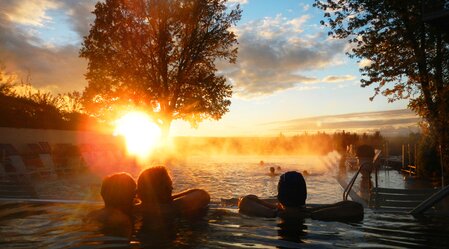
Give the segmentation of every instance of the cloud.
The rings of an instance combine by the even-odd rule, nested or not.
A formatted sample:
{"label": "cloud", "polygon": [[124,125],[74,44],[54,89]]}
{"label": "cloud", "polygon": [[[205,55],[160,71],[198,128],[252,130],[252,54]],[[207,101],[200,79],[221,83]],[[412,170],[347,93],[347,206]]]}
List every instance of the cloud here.
{"label": "cloud", "polygon": [[300,6],[304,11],[308,11],[310,9],[310,5],[308,4],[301,3]]}
{"label": "cloud", "polygon": [[369,66],[374,62],[368,59],[364,58],[358,63],[358,64],[360,68],[363,68]]}
{"label": "cloud", "polygon": [[235,3],[243,5],[244,4],[246,4],[250,1],[248,0],[230,0],[227,2],[233,4]]}
{"label": "cloud", "polygon": [[408,109],[402,109],[400,110],[386,111],[344,114],[340,115],[321,116],[269,123],[260,125],[268,130],[272,130],[273,135],[281,132],[285,134],[299,134],[305,132],[314,132],[318,131],[325,132],[332,132],[345,130],[351,132],[370,132],[379,131],[384,135],[395,135],[406,134],[419,131],[418,123],[422,119]]}
{"label": "cloud", "polygon": [[73,28],[80,36],[87,33],[89,27],[88,20],[91,16],[89,6],[93,8],[93,4],[87,4],[87,2],[80,3],[74,0],[56,1],[44,0],[30,0],[28,1],[1,1],[0,6],[2,12],[0,15],[0,45],[0,60],[6,67],[6,71],[12,71],[19,75],[22,79],[30,78],[30,82],[37,88],[53,89],[54,92],[64,92],[76,90],[82,90],[86,84],[83,74],[85,73],[87,64],[85,60],[78,57],[79,45],[68,45],[58,46],[48,45],[47,41],[41,40],[35,32],[30,32],[34,26],[40,27],[54,20],[48,15],[48,11],[56,9],[66,14],[68,19],[72,20]]}
{"label": "cloud", "polygon": [[0,4],[4,17],[10,22],[25,25],[39,26],[43,26],[47,22],[52,19],[46,15],[46,11],[50,9],[55,9],[59,6],[56,2],[49,0],[32,0],[26,1],[6,0],[2,0],[2,3]]}
{"label": "cloud", "polygon": [[91,13],[95,7],[96,0],[81,1],[77,0],[65,0],[63,6],[64,11],[69,17],[71,21],[72,27],[78,34],[81,38],[89,34],[90,24],[94,22],[95,16]]}
{"label": "cloud", "polygon": [[[2,0],[0,4],[0,59],[6,66],[8,71],[13,71],[24,78],[30,75],[32,84],[37,87],[52,89],[56,92],[63,92],[75,90],[82,90],[87,84],[83,76],[86,71],[87,61],[78,57],[79,48],[83,36],[87,35],[94,16],[91,12],[94,8],[96,0],[79,1],[75,0],[32,0],[24,1]],[[322,82],[316,77],[304,74],[304,71],[319,69],[338,63],[338,57],[343,49],[345,42],[329,39],[325,33],[318,30],[313,35],[306,34],[304,30],[311,30],[307,23],[311,16],[305,15],[290,20],[280,15],[274,17],[268,17],[242,25],[235,29],[239,39],[239,57],[236,65],[227,65],[219,62],[220,71],[233,83],[236,96],[251,97],[272,94],[276,92],[294,88],[299,90],[310,89],[310,84]],[[79,39],[67,44],[51,44],[48,39],[42,40],[38,33],[41,26],[52,25],[60,19],[65,21],[65,32],[74,31]],[[245,4],[249,1],[234,0],[229,2]],[[55,12],[59,19],[55,20]],[[328,78],[329,83],[333,80]]]}
{"label": "cloud", "polygon": [[301,72],[317,69],[321,69],[329,65],[333,65],[345,46],[345,41],[332,40],[323,32],[318,31],[312,35],[304,33],[304,29],[309,28],[306,24],[310,16],[304,15],[294,19],[288,19],[280,15],[273,18],[268,17],[239,26],[236,30],[239,43],[239,53],[236,65],[219,67],[234,85],[234,91],[238,96],[249,97],[265,95],[309,84],[321,82],[316,78],[305,75]]}
{"label": "cloud", "polygon": [[335,75],[325,77],[322,81],[324,82],[331,83],[333,83],[345,81],[350,81],[356,79],[356,77],[352,75],[339,75],[341,76]]}

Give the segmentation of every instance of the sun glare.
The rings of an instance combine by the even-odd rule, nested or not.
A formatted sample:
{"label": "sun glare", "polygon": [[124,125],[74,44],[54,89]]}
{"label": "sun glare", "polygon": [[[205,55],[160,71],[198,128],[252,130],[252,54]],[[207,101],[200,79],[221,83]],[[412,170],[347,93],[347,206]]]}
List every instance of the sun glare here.
{"label": "sun glare", "polygon": [[147,114],[140,112],[130,112],[122,117],[116,121],[116,127],[113,135],[121,135],[125,137],[127,149],[129,154],[135,155],[141,158],[147,157],[156,146],[160,140],[161,132],[159,128],[151,119]]}

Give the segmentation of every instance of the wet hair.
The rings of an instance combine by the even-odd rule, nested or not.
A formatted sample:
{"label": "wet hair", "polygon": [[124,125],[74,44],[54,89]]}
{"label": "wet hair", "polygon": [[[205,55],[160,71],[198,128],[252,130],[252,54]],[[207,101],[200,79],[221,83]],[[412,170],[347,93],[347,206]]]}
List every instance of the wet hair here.
{"label": "wet hair", "polygon": [[362,158],[362,157],[369,158],[374,158],[375,152],[373,147],[369,145],[362,145],[358,147],[357,148],[356,153],[357,157]]}
{"label": "wet hair", "polygon": [[145,170],[140,174],[137,183],[137,193],[143,204],[144,203],[160,203],[158,204],[171,203],[172,201],[172,182],[171,178],[168,173],[167,169],[163,166],[155,166],[157,167],[152,167]]}
{"label": "wet hair", "polygon": [[104,178],[102,183],[101,190],[101,195],[104,201],[106,207],[117,208],[125,212],[130,212],[132,207],[136,191],[136,184],[132,176],[127,173],[121,172],[123,173],[116,173],[108,176]]}
{"label": "wet hair", "polygon": [[301,173],[294,171],[290,171],[281,175],[279,180],[278,187],[278,197],[277,195],[278,200],[283,206],[288,207],[300,207],[305,205],[305,201],[307,197],[307,193],[306,184],[304,178]]}

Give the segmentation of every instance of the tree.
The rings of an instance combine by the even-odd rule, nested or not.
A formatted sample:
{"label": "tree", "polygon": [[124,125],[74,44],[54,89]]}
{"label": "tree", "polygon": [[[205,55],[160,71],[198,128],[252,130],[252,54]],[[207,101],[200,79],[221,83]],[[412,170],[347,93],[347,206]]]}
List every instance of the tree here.
{"label": "tree", "polygon": [[[348,55],[353,58],[364,59],[366,63],[360,69],[362,76],[361,87],[374,86],[374,97],[380,93],[388,97],[389,101],[394,101],[400,99],[409,99],[409,107],[424,118],[431,134],[442,147],[442,151],[445,162],[449,162],[449,87],[449,35],[423,21],[424,7],[437,4],[443,6],[445,0],[430,1],[430,0],[337,0],[320,1],[316,0],[314,6],[324,10],[324,20],[320,22],[332,29],[328,34],[337,39],[347,39],[352,46],[352,50]],[[445,172],[449,172],[449,163],[447,163]]]}
{"label": "tree", "polygon": [[217,75],[216,60],[222,60],[234,64],[237,54],[237,44],[236,35],[230,30],[241,17],[241,11],[238,5],[235,9],[228,10],[225,4],[226,0],[107,0],[103,3],[97,3],[94,12],[96,19],[82,45],[80,56],[88,59],[88,67],[86,77],[88,84],[83,94],[84,104],[87,110],[103,119],[112,118],[123,110],[139,108],[145,110],[155,119],[166,136],[173,119],[182,119],[188,121],[195,127],[202,120],[210,118],[217,120],[228,111],[232,89],[223,76]]}

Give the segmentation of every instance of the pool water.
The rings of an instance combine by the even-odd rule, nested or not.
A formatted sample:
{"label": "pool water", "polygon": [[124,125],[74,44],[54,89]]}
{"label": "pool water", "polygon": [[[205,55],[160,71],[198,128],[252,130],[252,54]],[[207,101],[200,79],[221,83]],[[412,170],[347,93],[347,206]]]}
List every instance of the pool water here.
{"label": "pool water", "polygon": [[[195,220],[178,220],[171,228],[148,232],[136,230],[130,238],[107,235],[96,227],[87,225],[82,221],[88,212],[102,207],[99,203],[83,204],[12,202],[0,202],[0,248],[337,248],[449,248],[449,219],[442,217],[415,218],[407,214],[376,213],[366,208],[363,222],[357,223],[325,222],[310,219],[286,221],[276,218],[252,218],[239,214],[235,202],[226,200],[248,194],[255,194],[263,198],[275,198],[278,176],[269,176],[269,167],[280,167],[279,173],[291,170],[307,171],[308,203],[329,203],[341,201],[342,189],[335,179],[338,162],[338,155],[330,154],[326,156],[241,156],[211,157],[197,156],[179,159],[168,164],[174,183],[175,192],[194,187],[204,188],[211,194],[212,202],[206,215]],[[101,180],[97,177],[81,176],[76,179],[40,184],[39,191],[48,198],[90,200],[99,201],[98,188]],[[383,184],[401,185],[401,179],[392,173],[380,179]],[[265,162],[263,166],[258,163],[262,160]]]}

